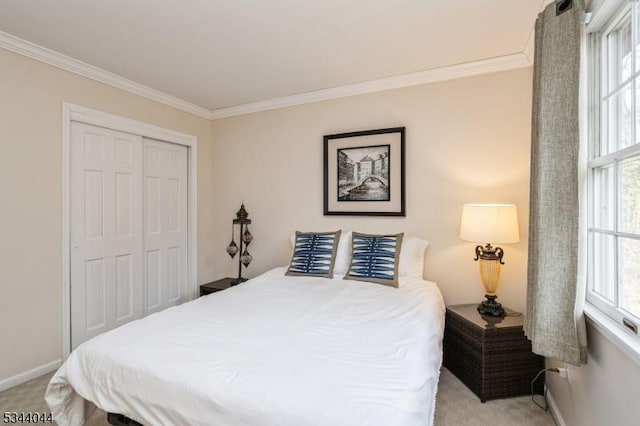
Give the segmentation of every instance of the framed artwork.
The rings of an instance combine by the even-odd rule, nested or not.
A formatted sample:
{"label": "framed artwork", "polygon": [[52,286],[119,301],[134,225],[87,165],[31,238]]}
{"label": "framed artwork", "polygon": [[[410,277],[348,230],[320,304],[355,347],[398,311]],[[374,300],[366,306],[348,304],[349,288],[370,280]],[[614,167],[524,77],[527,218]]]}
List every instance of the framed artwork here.
{"label": "framed artwork", "polygon": [[338,134],[324,136],[324,215],[398,216],[405,216],[405,178],[404,161],[405,127],[399,127]]}

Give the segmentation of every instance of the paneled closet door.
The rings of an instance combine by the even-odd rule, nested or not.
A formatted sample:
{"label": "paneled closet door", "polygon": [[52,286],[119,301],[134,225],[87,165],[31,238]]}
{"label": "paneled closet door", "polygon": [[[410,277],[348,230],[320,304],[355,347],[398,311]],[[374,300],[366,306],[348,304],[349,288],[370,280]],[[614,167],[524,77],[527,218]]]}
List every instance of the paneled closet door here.
{"label": "paneled closet door", "polygon": [[73,349],[83,342],[94,336],[142,316],[143,312],[143,231],[142,175],[142,137],[80,123],[73,122],[71,126],[71,222],[70,248],[71,262],[71,344]]}
{"label": "paneled closet door", "polygon": [[143,142],[144,148],[144,231],[145,297],[144,311],[146,315],[183,302],[187,300],[187,210],[188,166],[187,147],[145,138]]}

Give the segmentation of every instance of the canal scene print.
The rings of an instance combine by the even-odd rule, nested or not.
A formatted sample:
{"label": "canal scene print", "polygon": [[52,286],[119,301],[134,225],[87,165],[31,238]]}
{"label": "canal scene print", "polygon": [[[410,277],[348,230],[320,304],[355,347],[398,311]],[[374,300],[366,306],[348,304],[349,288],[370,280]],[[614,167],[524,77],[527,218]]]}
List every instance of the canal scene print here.
{"label": "canal scene print", "polygon": [[390,201],[390,171],[390,145],[375,145],[362,147],[337,149],[337,158],[338,190],[337,197],[338,201]]}

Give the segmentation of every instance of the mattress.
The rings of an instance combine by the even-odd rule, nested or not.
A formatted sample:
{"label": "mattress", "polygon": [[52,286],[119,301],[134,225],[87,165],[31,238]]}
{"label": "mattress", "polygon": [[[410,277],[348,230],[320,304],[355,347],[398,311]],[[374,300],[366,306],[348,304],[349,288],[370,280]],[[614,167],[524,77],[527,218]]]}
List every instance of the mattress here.
{"label": "mattress", "polygon": [[412,278],[400,278],[400,289],[352,280],[284,276],[285,268],[277,268],[245,283],[151,315],[95,337],[74,350],[49,382],[45,399],[59,425],[83,425],[91,402],[105,411],[122,414],[145,425],[296,425],[369,425],[400,426],[432,424],[441,359],[445,309],[440,291],[434,283]]}

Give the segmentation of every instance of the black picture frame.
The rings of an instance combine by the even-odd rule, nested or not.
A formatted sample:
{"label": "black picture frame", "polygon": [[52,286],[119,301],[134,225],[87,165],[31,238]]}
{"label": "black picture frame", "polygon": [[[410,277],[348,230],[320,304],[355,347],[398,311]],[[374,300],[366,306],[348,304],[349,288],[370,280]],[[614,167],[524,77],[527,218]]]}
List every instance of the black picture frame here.
{"label": "black picture frame", "polygon": [[[323,138],[323,193],[324,197],[323,212],[324,216],[406,216],[405,181],[405,126],[326,135]],[[338,151],[345,152],[351,150],[362,153],[375,153],[384,159],[385,153],[379,148],[389,146],[386,152],[387,164],[385,169],[376,169],[377,176],[366,175],[367,168],[362,176],[360,162],[356,164],[350,163],[354,168],[352,182],[346,183],[340,180],[339,176],[343,176],[344,161],[352,161],[339,158]],[[356,199],[350,199],[346,200],[344,194],[340,195],[341,188],[351,188],[375,180],[385,186],[387,193],[381,193],[378,198]]]}

